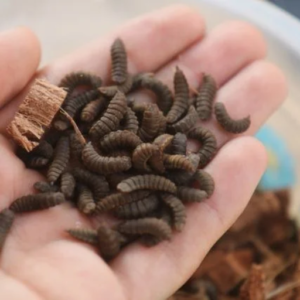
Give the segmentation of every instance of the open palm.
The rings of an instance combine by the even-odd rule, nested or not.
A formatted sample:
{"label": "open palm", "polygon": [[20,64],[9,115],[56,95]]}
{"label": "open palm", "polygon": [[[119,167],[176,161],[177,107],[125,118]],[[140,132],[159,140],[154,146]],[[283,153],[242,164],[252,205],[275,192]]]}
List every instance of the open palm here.
{"label": "open palm", "polygon": [[[129,72],[134,73],[142,71],[155,72],[159,78],[171,84],[174,68],[177,64],[185,73],[191,85],[196,88],[203,72],[212,74],[220,87],[217,100],[225,103],[231,116],[239,118],[251,114],[252,125],[243,136],[236,137],[223,132],[214,119],[206,124],[216,135],[220,149],[216,157],[205,169],[215,178],[216,189],[211,199],[199,204],[190,205],[187,209],[188,216],[187,223],[182,233],[174,235],[171,242],[164,242],[152,248],[135,245],[128,247],[108,266],[90,246],[70,240],[63,230],[75,227],[80,223],[84,226],[88,221],[67,204],[44,211],[17,217],[1,256],[0,299],[24,299],[31,300],[46,299],[63,300],[70,299],[151,300],[167,298],[184,283],[198,266],[213,244],[235,220],[245,207],[263,172],[266,164],[266,155],[263,146],[249,135],[253,134],[279,106],[286,96],[286,85],[284,77],[276,67],[263,60],[266,50],[262,37],[254,28],[241,22],[231,22],[220,26],[206,36],[203,19],[197,12],[185,6],[174,6],[133,21],[89,46],[44,68],[37,75],[46,77],[55,84],[68,72],[81,70],[94,72],[105,79],[109,77],[109,48],[115,38],[119,35],[125,42],[129,58]],[[0,34],[0,80],[1,84],[0,99],[0,126],[2,133],[13,116],[22,97],[16,97],[36,74],[40,53],[39,43],[34,35],[27,29],[20,28]],[[4,136],[0,136],[0,209],[5,208],[17,197],[32,192],[32,185],[40,176],[37,172],[25,169],[24,165],[14,154],[13,147]]]}

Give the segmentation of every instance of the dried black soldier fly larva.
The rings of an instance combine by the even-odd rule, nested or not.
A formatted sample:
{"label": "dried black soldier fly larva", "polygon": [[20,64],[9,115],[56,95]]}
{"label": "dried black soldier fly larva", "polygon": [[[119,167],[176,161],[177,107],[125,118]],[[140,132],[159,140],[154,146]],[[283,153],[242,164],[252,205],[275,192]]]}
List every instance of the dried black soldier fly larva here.
{"label": "dried black soldier fly larva", "polygon": [[186,155],[187,143],[187,137],[185,134],[181,133],[176,133],[173,138],[172,141],[171,146],[171,150],[172,154]]}
{"label": "dried black soldier fly larva", "polygon": [[74,192],[76,186],[76,182],[74,177],[71,173],[67,172],[66,172],[62,174],[61,179],[60,188],[61,192],[65,195],[66,198],[71,198]]}
{"label": "dried black soldier fly larva", "polygon": [[7,208],[4,208],[0,213],[0,253],[3,248],[5,241],[14,221],[15,215],[13,211]]}
{"label": "dried black soldier fly larva", "polygon": [[134,111],[129,107],[127,107],[126,113],[123,120],[122,120],[120,124],[122,129],[125,130],[130,131],[136,134],[137,134],[139,127],[139,123]]}
{"label": "dried black soldier fly larva", "polygon": [[193,176],[191,180],[196,181],[202,191],[203,190],[207,193],[208,199],[213,193],[215,188],[215,184],[213,179],[211,175],[207,172],[203,170],[197,170]]}
{"label": "dried black soldier fly larva", "polygon": [[58,186],[49,184],[48,182],[43,181],[39,181],[34,184],[34,187],[38,192],[42,193],[57,192],[59,188]]}
{"label": "dried black soldier fly larva", "polygon": [[94,212],[96,207],[96,205],[95,200],[94,200],[92,191],[87,187],[83,185],[79,185],[78,189],[78,193],[77,206],[80,212],[84,213],[85,214],[90,214]]}
{"label": "dried black soldier fly larva", "polygon": [[62,87],[68,88],[69,91],[81,86],[88,86],[95,89],[101,86],[102,82],[101,78],[95,75],[85,72],[73,72],[68,74],[60,81],[59,86]]}
{"label": "dried black soldier fly larva", "polygon": [[127,55],[124,43],[123,42],[120,38],[117,38],[111,47],[111,51],[112,71],[112,79],[114,83],[120,84],[124,83],[126,80],[128,75],[127,70]]}
{"label": "dried black soldier fly larva", "polygon": [[100,113],[105,109],[107,105],[107,101],[104,97],[100,96],[99,97],[99,98],[88,103],[83,109],[81,113],[81,120],[85,122],[93,122]]}

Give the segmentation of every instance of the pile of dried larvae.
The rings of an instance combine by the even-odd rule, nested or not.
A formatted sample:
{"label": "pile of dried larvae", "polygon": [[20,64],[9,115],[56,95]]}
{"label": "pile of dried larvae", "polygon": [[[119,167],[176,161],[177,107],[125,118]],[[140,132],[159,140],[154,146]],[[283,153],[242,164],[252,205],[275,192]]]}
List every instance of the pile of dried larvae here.
{"label": "pile of dried larvae", "polygon": [[[169,87],[149,73],[129,74],[127,68],[127,55],[125,46],[121,39],[116,39],[111,48],[112,71],[111,76],[113,85],[101,86],[103,82],[98,76],[83,72],[70,73],[61,80],[60,87],[67,89],[67,95],[51,126],[35,149],[29,153],[21,149],[19,155],[28,168],[38,169],[45,173],[47,181],[37,182],[34,186],[38,193],[18,198],[0,216],[2,244],[12,223],[14,214],[46,209],[70,200],[84,214],[91,218],[109,212],[119,220],[114,226],[102,225],[95,229],[69,229],[68,233],[76,239],[95,245],[106,260],[116,256],[123,247],[137,240],[148,246],[153,246],[164,240],[171,240],[172,230],[181,231],[186,223],[185,203],[200,202],[210,197],[214,190],[214,179],[203,168],[212,160],[217,151],[217,141],[212,132],[204,127],[196,124],[211,119],[214,113],[221,128],[232,133],[240,133],[246,131],[250,125],[250,116],[237,120],[230,118],[223,103],[213,103],[217,90],[216,84],[212,76],[204,75],[201,86],[191,95],[187,80],[181,69],[177,66],[174,77],[174,96]],[[152,93],[155,100],[152,104],[139,101],[138,93],[133,99],[130,93],[146,89]],[[195,153],[187,151],[187,139],[198,141],[201,146]]]}

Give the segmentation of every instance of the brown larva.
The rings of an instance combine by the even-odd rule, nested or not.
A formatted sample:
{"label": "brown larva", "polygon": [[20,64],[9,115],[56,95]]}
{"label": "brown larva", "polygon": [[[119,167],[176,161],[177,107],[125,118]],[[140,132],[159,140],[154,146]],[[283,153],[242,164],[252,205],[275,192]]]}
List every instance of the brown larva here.
{"label": "brown larva", "polygon": [[142,143],[141,139],[135,134],[134,133],[130,131],[125,131],[119,130],[110,133],[103,137],[103,138],[100,142],[100,146],[101,150],[102,150],[109,153],[112,151],[119,149],[128,149],[132,150],[134,149]]}
{"label": "brown larva", "polygon": [[101,86],[102,82],[101,78],[95,75],[90,74],[86,72],[73,72],[68,74],[60,81],[59,86],[68,88],[69,91],[74,89],[80,86],[90,86],[90,87],[95,89]]}
{"label": "brown larva", "polygon": [[193,188],[185,187],[180,186],[182,187],[178,187],[177,192],[178,197],[181,201],[185,203],[196,202],[200,202],[204,200],[208,197],[206,192],[202,190],[197,189]]}
{"label": "brown larva", "polygon": [[90,214],[94,212],[96,207],[96,204],[94,200],[92,191],[90,189],[83,185],[79,185],[78,190],[78,196],[77,200],[76,200],[79,211],[85,214]]}
{"label": "brown larva", "polygon": [[114,97],[117,92],[120,92],[126,94],[129,92],[132,87],[133,78],[129,75],[124,83],[120,84],[121,85],[103,87],[99,88],[100,93],[109,98],[110,98]]}
{"label": "brown larva", "polygon": [[80,241],[93,245],[98,245],[98,237],[97,230],[90,229],[84,228],[80,228],[82,229],[72,229],[66,230],[72,237]]}
{"label": "brown larva", "polygon": [[125,156],[131,158],[131,154],[129,150],[115,150],[109,153],[110,158],[111,157],[123,157]]}
{"label": "brown larva", "polygon": [[48,141],[42,140],[41,140],[38,146],[32,150],[34,151],[30,152],[34,155],[43,157],[49,159],[51,159],[53,155],[54,150],[53,149],[52,145],[47,142]]}
{"label": "brown larva", "polygon": [[118,184],[117,189],[122,192],[127,193],[137,190],[146,189],[157,191],[163,191],[171,193],[176,193],[177,189],[174,183],[164,177],[156,175],[137,175],[125,180]]}
{"label": "brown larva", "polygon": [[72,170],[72,173],[77,181],[86,185],[92,190],[96,202],[97,202],[104,197],[109,193],[109,186],[104,176],[94,174],[88,171],[78,167]]}
{"label": "brown larva", "polygon": [[130,131],[136,134],[137,134],[139,126],[139,124],[137,116],[136,116],[134,111],[129,107],[127,107],[126,113],[123,120],[121,122],[122,129],[125,130]]}
{"label": "brown larva", "polygon": [[112,45],[110,50],[111,54],[111,58],[112,68],[111,75],[112,81],[118,84],[120,84],[124,83],[127,78],[128,75],[127,70],[127,55],[125,46],[123,42],[120,38],[117,38]]}
{"label": "brown larva", "polygon": [[171,108],[166,117],[167,118],[167,122],[170,124],[174,123],[180,119],[188,109],[189,101],[188,103],[189,97],[189,87],[185,76],[183,72],[178,68],[180,67],[176,67],[176,71],[174,77],[174,82],[175,96],[173,104]]}
{"label": "brown larva", "polygon": [[118,217],[122,219],[132,219],[141,218],[146,216],[154,212],[159,206],[159,201],[156,195],[152,194],[145,198],[138,201],[127,204],[119,207],[114,210],[114,214]]}
{"label": "brown larva", "polygon": [[163,134],[159,136],[153,141],[153,144],[157,145],[161,153],[165,152],[165,151],[171,144],[173,140],[173,135],[167,134]]}
{"label": "brown larva", "polygon": [[159,112],[159,124],[158,135],[165,133],[167,126],[167,120],[166,118],[160,110]]}
{"label": "brown larva", "polygon": [[90,134],[93,140],[97,141],[99,139],[105,135],[109,133],[118,129],[120,121],[124,116],[126,112],[127,104],[125,95],[119,92],[115,95],[115,96],[111,101],[107,109],[103,115],[100,119],[100,120],[95,123],[90,130]]}
{"label": "brown larva", "polygon": [[218,122],[221,126],[222,128],[228,132],[238,134],[247,131],[250,126],[251,122],[250,120],[250,116],[240,119],[232,119],[228,113],[224,104],[220,102],[219,102],[215,104],[215,115]]}
{"label": "brown larva", "polygon": [[193,107],[195,106],[190,106],[190,107],[187,114],[180,120],[178,122],[168,126],[168,130],[171,132],[179,132],[186,133],[195,126],[196,122],[198,121],[199,117],[195,108]]}
{"label": "brown larva", "polygon": [[58,193],[43,193],[24,196],[17,199],[10,205],[10,209],[16,213],[19,213],[28,212],[47,209],[53,207],[62,203],[65,201],[65,197],[62,193],[56,192]]}
{"label": "brown larva", "polygon": [[163,157],[163,162],[166,169],[179,169],[188,172],[195,172],[196,170],[196,169],[191,162],[188,157],[187,157],[183,155],[174,155],[164,154]]}
{"label": "brown larva", "polygon": [[38,156],[30,156],[27,158],[26,165],[28,168],[37,169],[45,167],[49,163],[49,159],[47,158],[42,157]]}
{"label": "brown larva", "polygon": [[70,146],[70,150],[72,158],[77,160],[81,160],[82,151],[84,147],[84,145],[81,140],[77,133],[73,132],[75,133],[71,133],[71,134],[69,137]]}
{"label": "brown larva", "polygon": [[186,222],[186,210],[181,200],[179,200],[176,196],[167,194],[161,194],[160,196],[162,200],[170,209],[172,213],[173,225],[176,231],[182,231]]}
{"label": "brown larva", "polygon": [[82,152],[82,160],[87,169],[94,172],[101,174],[110,174],[125,171],[131,169],[131,158],[126,156],[120,157],[107,157],[99,155],[94,148],[90,142],[85,145],[85,146]]}
{"label": "brown larva", "polygon": [[98,203],[97,202],[96,213],[102,213],[120,206],[126,205],[126,204],[138,201],[143,199],[147,197],[150,193],[149,191],[136,191],[128,194],[118,193],[116,193],[112,194],[104,198],[100,201]]}
{"label": "brown larva", "polygon": [[217,90],[217,86],[215,81],[212,76],[208,75],[204,75],[202,84],[199,93],[196,97],[195,104],[196,102],[196,109],[198,113],[200,120],[205,121],[211,118],[212,114],[213,107],[213,103]]}
{"label": "brown larva", "polygon": [[91,122],[95,120],[100,113],[104,110],[107,105],[107,100],[103,97],[101,96],[97,99],[92,101],[85,106],[82,111],[80,116],[82,121],[87,122]]}
{"label": "brown larva", "polygon": [[41,181],[34,183],[34,187],[38,192],[42,193],[57,192],[59,188],[57,187],[59,186],[49,184],[48,182]]}
{"label": "brown larva", "polygon": [[112,174],[108,174],[106,177],[107,180],[109,184],[112,189],[115,189],[120,182],[133,176],[131,175],[133,174],[123,173],[116,173]]}
{"label": "brown larva", "polygon": [[198,140],[201,144],[201,146],[199,152],[198,152],[200,156],[200,162],[199,166],[202,167],[206,166],[211,160],[214,156],[217,151],[217,142],[215,137],[211,131],[210,130],[203,127],[197,127],[193,129],[188,133],[188,137],[194,139]]}
{"label": "brown larva", "polygon": [[60,176],[63,172],[67,166],[70,157],[70,153],[69,138],[67,137],[62,136],[58,142],[55,149],[54,153],[54,157],[52,162],[48,169],[47,176],[48,181],[51,183],[55,182]]}
{"label": "brown larva", "polygon": [[215,185],[214,180],[210,174],[203,170],[197,170],[197,171],[192,178],[192,180],[197,182],[201,190],[203,190],[207,193],[208,199],[213,194],[215,187]]}
{"label": "brown larva", "polygon": [[75,189],[76,183],[74,176],[70,173],[68,172],[64,172],[61,177],[60,188],[61,192],[65,195],[66,198],[71,198],[73,195]]}
{"label": "brown larva", "polygon": [[7,208],[4,208],[0,213],[0,251],[2,250],[8,234],[12,226],[15,216],[14,212],[11,210]]}
{"label": "brown larva", "polygon": [[183,133],[176,133],[173,138],[171,145],[171,147],[170,152],[175,155],[175,154],[182,155],[186,155],[187,143],[187,136]]}

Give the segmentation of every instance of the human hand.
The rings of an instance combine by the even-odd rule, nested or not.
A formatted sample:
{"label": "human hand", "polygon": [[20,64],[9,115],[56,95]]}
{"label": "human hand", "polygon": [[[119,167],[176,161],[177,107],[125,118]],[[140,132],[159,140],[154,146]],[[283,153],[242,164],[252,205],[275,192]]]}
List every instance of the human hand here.
{"label": "human hand", "polygon": [[[164,242],[152,248],[146,248],[138,244],[127,247],[108,266],[90,246],[66,238],[65,229],[75,227],[78,222],[89,227],[88,221],[67,204],[44,211],[18,216],[8,237],[1,258],[0,299],[55,300],[77,299],[144,300],[165,299],[180,287],[192,274],[215,242],[228,228],[244,209],[266,166],[266,155],[263,146],[251,136],[278,107],[286,96],[286,82],[281,72],[274,65],[262,60],[266,52],[266,46],[260,34],[250,26],[241,22],[231,22],[220,26],[206,36],[203,20],[197,12],[185,6],[174,6],[133,21],[91,45],[53,63],[39,72],[38,76],[45,76],[56,85],[67,72],[81,70],[93,72],[105,79],[109,77],[109,47],[118,35],[124,40],[129,56],[129,72],[134,73],[142,71],[154,71],[160,79],[171,84],[174,68],[177,64],[185,73],[191,85],[196,88],[204,71],[214,76],[220,88],[216,101],[225,102],[230,114],[237,118],[251,114],[251,126],[244,135],[236,137],[223,132],[213,120],[206,124],[216,135],[220,149],[214,160],[205,168],[215,179],[216,188],[212,197],[207,201],[187,207],[187,223],[182,233],[174,234],[171,242]],[[3,132],[13,116],[22,96],[13,99],[27,84],[35,74],[40,55],[39,45],[34,35],[26,29],[17,29],[0,35],[0,75],[2,86],[0,97],[0,127]],[[41,177],[37,172],[26,169],[23,164],[13,153],[13,148],[3,134],[0,138],[0,173],[1,209],[7,207],[15,198],[32,192],[31,186]]]}

